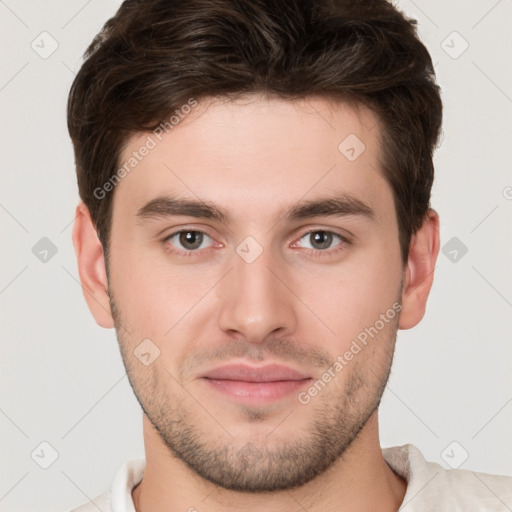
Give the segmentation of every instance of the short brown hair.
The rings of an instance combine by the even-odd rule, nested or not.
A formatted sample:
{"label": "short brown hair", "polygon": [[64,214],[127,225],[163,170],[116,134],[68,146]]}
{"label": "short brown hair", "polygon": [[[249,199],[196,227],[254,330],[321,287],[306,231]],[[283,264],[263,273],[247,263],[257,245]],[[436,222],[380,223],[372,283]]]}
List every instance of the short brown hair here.
{"label": "short brown hair", "polygon": [[107,256],[114,193],[99,198],[95,191],[116,174],[123,146],[131,135],[143,131],[153,131],[190,99],[260,93],[285,99],[297,99],[314,96],[359,102],[375,111],[381,123],[382,172],[393,190],[403,264],[407,261],[411,237],[420,227],[428,211],[434,172],[432,157],[439,135],[442,118],[442,104],[430,55],[417,36],[415,21],[407,18],[387,0],[125,0],[113,18],[108,20],[85,52],[85,60],[72,85],[68,101],[68,128],[73,144],[80,197],[88,208]]}

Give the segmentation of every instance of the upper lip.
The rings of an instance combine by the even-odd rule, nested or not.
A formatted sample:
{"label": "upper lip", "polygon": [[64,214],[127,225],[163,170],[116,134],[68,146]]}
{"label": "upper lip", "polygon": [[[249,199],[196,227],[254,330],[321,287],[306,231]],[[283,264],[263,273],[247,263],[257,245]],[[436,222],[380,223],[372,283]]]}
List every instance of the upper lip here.
{"label": "upper lip", "polygon": [[262,366],[251,366],[244,364],[228,364],[213,369],[199,376],[203,378],[252,382],[295,381],[308,379],[308,376],[292,368],[277,364],[269,364]]}

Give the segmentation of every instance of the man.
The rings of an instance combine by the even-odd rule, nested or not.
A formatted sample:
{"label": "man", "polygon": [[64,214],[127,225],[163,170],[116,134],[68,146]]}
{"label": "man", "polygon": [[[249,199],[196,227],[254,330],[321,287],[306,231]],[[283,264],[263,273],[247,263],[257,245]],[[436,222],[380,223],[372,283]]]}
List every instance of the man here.
{"label": "man", "polygon": [[397,330],[415,327],[423,317],[439,249],[439,217],[429,204],[433,175],[432,155],[440,132],[442,109],[430,56],[416,35],[415,24],[385,0],[360,2],[338,1],[147,0],[126,1],[93,41],[70,92],[67,123],[74,146],[80,195],[73,236],[85,298],[99,326],[115,328],[129,381],[143,410],[146,458],[128,461],[119,471],[110,491],[74,510],[133,511],[339,511],[507,510],[512,507],[512,478],[460,470],[449,471],[425,460],[414,445],[382,449],[379,442],[378,407],[391,370]]}

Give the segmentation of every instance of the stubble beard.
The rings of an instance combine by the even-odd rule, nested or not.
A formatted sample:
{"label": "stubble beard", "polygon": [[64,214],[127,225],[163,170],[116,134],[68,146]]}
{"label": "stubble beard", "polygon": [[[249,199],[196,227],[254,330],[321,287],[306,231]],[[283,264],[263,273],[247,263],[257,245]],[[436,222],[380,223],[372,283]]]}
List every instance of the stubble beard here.
{"label": "stubble beard", "polygon": [[[130,340],[122,338],[125,332],[121,327],[119,311],[111,295],[111,306],[121,353],[131,387],[143,411],[172,455],[184,463],[199,476],[225,489],[250,493],[271,492],[299,487],[322,473],[344,454],[353,443],[379,405],[389,377],[393,360],[398,318],[386,328],[387,339],[374,339],[371,343],[383,344],[386,349],[377,362],[357,357],[341,373],[351,370],[343,387],[337,387],[334,382],[324,389],[307,405],[297,404],[288,416],[264,443],[249,439],[235,439],[222,425],[222,418],[216,423],[205,407],[179,387],[166,369],[162,369],[160,381],[157,373],[146,373],[149,377],[143,380],[141,367],[127,348],[132,346]],[[298,438],[288,441],[281,437],[279,442],[270,443],[285,427],[292,431],[294,414],[302,413],[311,407],[309,426]],[[251,424],[264,422],[270,415],[265,408],[240,407],[243,420]],[[166,391],[170,386],[182,396],[174,401]]]}

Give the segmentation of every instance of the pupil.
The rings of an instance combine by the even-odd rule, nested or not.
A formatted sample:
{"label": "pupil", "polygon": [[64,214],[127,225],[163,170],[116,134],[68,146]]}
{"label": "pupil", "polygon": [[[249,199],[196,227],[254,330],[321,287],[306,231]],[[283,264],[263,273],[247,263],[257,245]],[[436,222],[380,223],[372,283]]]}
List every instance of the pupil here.
{"label": "pupil", "polygon": [[331,244],[332,240],[332,234],[324,232],[316,232],[314,233],[313,234],[313,241],[314,239],[313,245],[314,245],[318,246],[316,247],[322,249],[328,248]]}
{"label": "pupil", "polygon": [[187,248],[192,249],[198,248],[201,244],[202,240],[202,234],[198,232],[184,232],[180,234],[180,242],[183,246]]}

